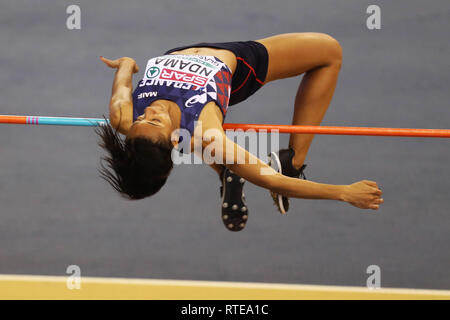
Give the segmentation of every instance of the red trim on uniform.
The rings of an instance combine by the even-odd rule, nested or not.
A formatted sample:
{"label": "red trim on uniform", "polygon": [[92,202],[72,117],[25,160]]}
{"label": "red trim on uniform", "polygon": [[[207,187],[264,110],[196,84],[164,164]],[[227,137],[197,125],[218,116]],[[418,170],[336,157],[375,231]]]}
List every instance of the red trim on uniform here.
{"label": "red trim on uniform", "polygon": [[232,94],[241,89],[247,81],[251,73],[251,72],[250,70],[246,78],[239,87],[232,91],[231,94]]}
{"label": "red trim on uniform", "polygon": [[241,61],[250,69],[248,74],[246,78],[239,87],[232,91],[231,94],[232,94],[241,89],[245,84],[248,80],[249,77],[252,72],[255,77],[255,80],[262,85],[264,85],[264,82],[259,79],[258,78],[255,71],[251,65],[247,63],[244,59],[240,57],[236,57],[236,59]]}
{"label": "red trim on uniform", "polygon": [[254,74],[256,81],[262,85],[264,85],[264,82],[259,79],[258,78],[255,71],[251,65],[246,62],[243,58],[239,57],[237,57],[237,59],[242,61],[251,71]]}

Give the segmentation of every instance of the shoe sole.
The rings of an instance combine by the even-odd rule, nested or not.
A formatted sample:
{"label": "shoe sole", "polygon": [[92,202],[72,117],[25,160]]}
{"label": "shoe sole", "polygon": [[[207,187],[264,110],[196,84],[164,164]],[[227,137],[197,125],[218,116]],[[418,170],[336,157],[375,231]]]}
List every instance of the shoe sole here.
{"label": "shoe sole", "polygon": [[[286,211],[283,204],[282,197],[284,196],[274,193],[271,190],[271,195],[278,209],[281,214],[286,214]],[[271,152],[269,161],[269,165],[273,168],[272,163],[272,159],[275,164],[276,164],[276,168],[274,168],[278,173],[282,174],[282,169],[281,162],[278,156],[275,152]]]}
{"label": "shoe sole", "polygon": [[[226,170],[223,175],[222,180],[221,195],[222,193],[221,203],[222,220],[226,228],[231,231],[240,231],[245,228],[248,218],[248,209],[245,200],[245,195],[243,192],[243,187],[245,183],[244,179],[235,174],[230,169],[224,169]],[[231,177],[231,182],[227,179]]]}

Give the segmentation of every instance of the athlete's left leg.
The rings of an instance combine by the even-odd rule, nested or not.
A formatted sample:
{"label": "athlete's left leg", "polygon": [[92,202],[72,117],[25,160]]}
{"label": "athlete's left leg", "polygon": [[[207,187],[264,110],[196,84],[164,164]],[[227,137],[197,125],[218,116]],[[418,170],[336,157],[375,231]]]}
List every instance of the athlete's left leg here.
{"label": "athlete's left leg", "polygon": [[[300,84],[296,95],[292,125],[320,125],[331,101],[337,81],[342,59],[342,49],[338,42],[329,35],[318,33],[292,33],[274,36],[256,41],[263,44],[267,49],[269,56],[268,70],[265,83],[275,80],[305,74]],[[302,166],[313,139],[315,135],[291,134],[288,146],[296,151],[292,161],[293,166],[298,169]]]}

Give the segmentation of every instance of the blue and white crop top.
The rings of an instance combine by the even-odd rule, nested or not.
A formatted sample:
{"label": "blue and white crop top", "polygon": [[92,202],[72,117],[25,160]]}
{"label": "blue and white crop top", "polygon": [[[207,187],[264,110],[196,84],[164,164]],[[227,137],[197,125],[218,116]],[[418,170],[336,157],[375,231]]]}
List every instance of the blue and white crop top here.
{"label": "blue and white crop top", "polygon": [[175,102],[179,107],[181,111],[181,120],[180,127],[188,130],[193,137],[194,129],[194,121],[198,120],[200,113],[206,104],[211,101],[215,101],[220,108],[224,118],[227,110],[230,96],[232,72],[224,63],[214,56],[180,55],[165,55],[152,58],[148,61],[145,71],[144,77],[139,82],[133,93],[133,121],[135,121],[153,101],[161,99],[169,100]]}

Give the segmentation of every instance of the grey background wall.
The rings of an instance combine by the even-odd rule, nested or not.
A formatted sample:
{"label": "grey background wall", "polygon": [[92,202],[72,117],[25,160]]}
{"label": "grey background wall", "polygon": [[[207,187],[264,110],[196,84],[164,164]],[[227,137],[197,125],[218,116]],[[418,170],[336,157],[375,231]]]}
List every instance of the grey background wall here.
{"label": "grey background wall", "polygon": [[[122,200],[97,174],[101,153],[93,129],[0,125],[0,273],[64,275],[68,264],[80,265],[83,276],[97,276],[295,283],[365,286],[367,277],[366,268],[374,264],[380,266],[382,287],[404,287],[450,289],[450,256],[449,141],[445,139],[317,136],[307,159],[309,180],[345,185],[361,179],[377,180],[384,192],[385,205],[375,214],[330,201],[293,200],[289,216],[279,216],[266,190],[247,183],[246,192],[250,213],[249,224],[243,232],[231,233],[221,224],[219,206],[219,180],[206,165],[184,165],[176,167],[163,190],[151,198],[136,202]],[[225,41],[258,39],[278,33],[311,31],[328,33],[340,41],[344,51],[343,67],[334,98],[323,125],[449,128],[449,44],[450,4],[447,0],[411,1],[308,0],[188,1],[61,1],[13,0],[0,3],[0,114],[13,114],[96,117],[107,113],[113,73],[97,59],[101,55],[112,58],[131,56],[141,65],[141,71],[134,79],[135,85],[142,74],[147,59],[175,46],[203,41]],[[228,122],[289,124],[294,98],[300,77],[269,83],[246,102],[229,109]],[[366,29],[366,7],[377,3],[382,9],[382,29],[373,31]],[[66,6],[77,3],[81,9],[81,30],[67,30]],[[286,146],[289,137],[282,135],[280,145]]]}

